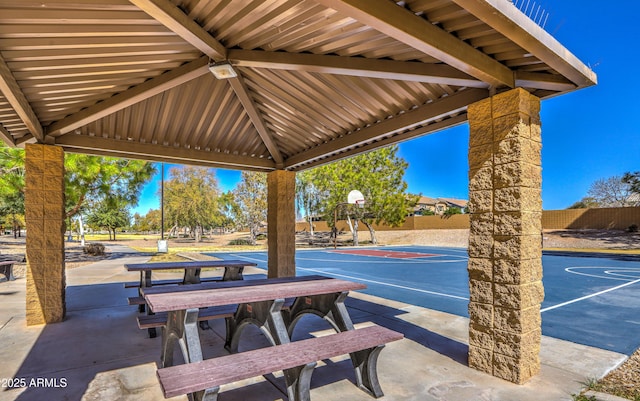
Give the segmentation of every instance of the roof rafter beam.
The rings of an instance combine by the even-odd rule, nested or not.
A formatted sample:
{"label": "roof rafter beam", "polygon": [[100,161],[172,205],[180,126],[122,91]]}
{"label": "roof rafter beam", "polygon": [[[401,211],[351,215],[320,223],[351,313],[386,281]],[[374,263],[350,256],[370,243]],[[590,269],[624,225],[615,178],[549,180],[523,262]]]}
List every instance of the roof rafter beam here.
{"label": "roof rafter beam", "polygon": [[285,160],[285,168],[294,169],[302,165],[352,150],[379,141],[405,130],[418,129],[432,121],[459,112],[463,112],[469,104],[479,101],[489,96],[489,91],[485,89],[469,89],[424,105],[416,109],[398,116],[367,127],[310,149],[306,151],[290,157]]}
{"label": "roof rafter beam", "polygon": [[162,24],[215,61],[227,60],[227,49],[209,33],[181,10],[168,0],[128,0],[133,4]]}
{"label": "roof rafter beam", "polygon": [[597,75],[591,70],[552,36],[534,22],[510,2],[498,0],[452,0],[458,5],[490,26],[498,32],[507,36],[515,43],[569,79],[579,87],[591,86],[597,83]]}
{"label": "roof rafter beam", "polygon": [[209,61],[207,55],[202,57],[140,84],[70,116],[56,122],[49,126],[47,130],[47,135],[58,136],[63,135],[99,119],[172,88],[182,84],[205,74],[209,73],[208,66]]}
{"label": "roof rafter beam", "polygon": [[269,152],[279,168],[283,166],[283,158],[281,153],[272,136],[267,128],[262,116],[250,95],[248,90],[241,76],[230,78],[229,82],[239,100],[240,101]]}
{"label": "roof rafter beam", "polygon": [[[14,109],[29,131],[38,141],[44,141],[44,131],[40,122],[17,82],[11,71],[2,56],[0,54],[0,90],[11,106]],[[11,140],[8,144],[16,144],[9,134]]]}
{"label": "roof rafter beam", "polygon": [[13,137],[12,136],[6,128],[1,124],[0,125],[0,140],[7,144],[8,145],[14,147],[16,146],[16,144]]}
{"label": "roof rafter beam", "polygon": [[574,90],[578,87],[574,83],[559,75],[536,73],[522,71],[518,71],[516,74],[516,84],[518,87],[548,90],[559,92],[565,92]]}
{"label": "roof rafter beam", "polygon": [[314,167],[351,156],[357,153],[359,154],[412,139],[424,135],[429,134],[459,125],[467,121],[467,114],[463,113],[450,118],[445,119],[401,134],[401,138],[395,137],[390,137],[338,154],[321,159],[317,159],[311,162],[301,165],[297,168],[291,169],[297,171]]}
{"label": "roof rafter beam", "polygon": [[417,62],[371,59],[360,57],[348,57],[327,55],[259,51],[232,49],[228,53],[229,60],[234,66],[245,67],[275,69],[335,74],[372,78],[399,80],[466,87],[487,88],[488,84],[446,64],[430,64]]}
{"label": "roof rafter beam", "polygon": [[414,48],[442,61],[451,66],[495,87],[515,87],[513,72],[506,66],[438,27],[421,17],[390,1],[350,0],[315,0],[320,4],[333,9]]}
{"label": "roof rafter beam", "polygon": [[276,167],[272,160],[239,155],[235,155],[218,152],[209,152],[200,150],[174,147],[131,141],[72,134],[55,138],[55,145],[62,146],[65,150],[91,154],[105,155],[119,157],[128,157],[137,159],[184,164],[199,165],[219,168],[242,169],[261,171],[274,171]]}

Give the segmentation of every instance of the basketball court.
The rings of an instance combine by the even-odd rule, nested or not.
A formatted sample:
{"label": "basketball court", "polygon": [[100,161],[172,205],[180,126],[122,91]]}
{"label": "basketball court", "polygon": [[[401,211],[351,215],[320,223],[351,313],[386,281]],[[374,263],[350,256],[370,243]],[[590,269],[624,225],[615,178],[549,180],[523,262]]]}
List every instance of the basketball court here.
{"label": "basketball court", "polygon": [[[543,257],[545,299],[542,305],[542,331],[544,335],[630,355],[640,346],[640,318],[637,312],[640,307],[640,257],[596,254],[579,254],[544,252]],[[298,250],[296,254],[297,275],[319,274],[362,282],[368,287],[364,292],[373,295],[467,317],[468,296],[467,249],[415,246]],[[267,269],[267,252],[211,253],[220,258],[241,259],[258,263],[259,268]]]}

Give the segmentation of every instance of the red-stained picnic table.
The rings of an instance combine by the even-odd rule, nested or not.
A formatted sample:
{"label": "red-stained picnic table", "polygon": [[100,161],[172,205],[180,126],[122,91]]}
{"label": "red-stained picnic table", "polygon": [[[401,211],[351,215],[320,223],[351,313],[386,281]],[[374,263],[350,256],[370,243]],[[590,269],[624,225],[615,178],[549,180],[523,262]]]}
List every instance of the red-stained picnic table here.
{"label": "red-stained picnic table", "polygon": [[[174,262],[139,263],[140,264],[125,264],[124,267],[129,271],[140,272],[140,279],[138,284],[133,285],[129,284],[125,284],[126,287],[136,286],[140,297],[129,298],[129,304],[139,304],[139,312],[145,312],[149,315],[152,314],[146,306],[142,297],[143,289],[153,287],[154,285],[173,284],[193,285],[203,282],[200,276],[202,268],[224,268],[224,272],[221,278],[215,280],[224,281],[229,281],[244,280],[243,272],[245,267],[250,266],[257,266],[256,263],[239,260],[206,260],[202,261]],[[152,282],[152,273],[155,271],[166,271],[169,270],[184,270],[184,275],[182,281],[172,281]],[[148,328],[150,338],[156,337],[156,328]],[[206,321],[202,326],[206,328]]]}
{"label": "red-stained picnic table", "polygon": [[[165,368],[173,365],[173,353],[175,345],[179,343],[185,363],[193,363],[203,360],[197,324],[200,308],[220,307],[237,304],[237,309],[234,315],[226,318],[227,329],[225,347],[233,353],[237,352],[241,331],[249,324],[257,325],[274,346],[290,343],[290,339],[297,322],[303,314],[311,313],[326,319],[337,332],[345,332],[355,329],[344,303],[349,291],[365,289],[365,284],[320,276],[303,276],[271,279],[255,279],[240,281],[214,282],[175,287],[158,287],[144,288],[142,292],[147,304],[154,313],[168,313],[167,322],[162,332],[161,366]],[[371,394],[381,394],[377,380],[369,380],[370,376],[375,375],[375,369],[370,369],[368,364],[362,363],[361,356],[351,355],[356,374],[358,385]]]}

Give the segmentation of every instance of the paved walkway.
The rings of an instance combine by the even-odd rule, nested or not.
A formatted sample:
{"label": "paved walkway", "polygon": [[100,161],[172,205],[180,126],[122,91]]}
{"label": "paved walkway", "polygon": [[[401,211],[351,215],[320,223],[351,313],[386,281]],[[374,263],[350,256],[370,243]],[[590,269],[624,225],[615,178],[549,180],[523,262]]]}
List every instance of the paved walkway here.
{"label": "paved walkway", "polygon": [[[155,375],[160,349],[160,338],[148,339],[146,332],[138,329],[135,320],[137,309],[126,302],[126,297],[135,295],[135,290],[123,288],[122,282],[134,280],[138,277],[123,270],[124,263],[141,263],[148,259],[123,246],[111,246],[112,258],[67,271],[67,318],[63,323],[31,327],[25,325],[25,279],[0,283],[0,382],[0,400],[163,400]],[[373,322],[403,332],[406,339],[388,345],[381,353],[378,367],[385,400],[422,401],[448,400],[453,401],[484,400],[516,401],[571,400],[571,395],[579,392],[587,379],[600,377],[626,359],[625,355],[544,337],[541,352],[542,369],[540,374],[525,385],[515,385],[466,367],[468,319],[364,294],[352,293],[347,303],[356,326]],[[311,398],[317,401],[369,401],[373,399],[355,387],[348,357],[319,363],[313,375]],[[224,387],[220,401],[266,401],[285,400],[282,377],[254,378],[239,385]],[[206,358],[224,354],[224,321],[211,321],[211,329],[200,333]],[[304,317],[294,335],[294,339],[328,330],[326,323],[314,317]],[[257,329],[243,334],[241,350],[268,345]],[[19,388],[7,389],[8,384],[17,384]]]}

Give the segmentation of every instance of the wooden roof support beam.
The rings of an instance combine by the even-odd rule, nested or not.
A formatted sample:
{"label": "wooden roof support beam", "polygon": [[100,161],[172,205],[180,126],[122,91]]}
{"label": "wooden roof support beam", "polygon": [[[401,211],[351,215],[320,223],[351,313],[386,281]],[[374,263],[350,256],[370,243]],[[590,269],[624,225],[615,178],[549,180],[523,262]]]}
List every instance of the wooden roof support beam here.
{"label": "wooden roof support beam", "polygon": [[168,0],[129,0],[132,3],[172,31],[215,61],[227,60],[227,49],[219,42],[215,38],[181,10]]}
{"label": "wooden roof support beam", "polygon": [[128,157],[136,159],[184,164],[197,165],[220,168],[237,169],[260,171],[271,171],[276,169],[275,163],[270,159],[199,150],[166,146],[161,145],[83,135],[69,134],[55,139],[55,144],[62,147],[67,151],[99,155],[119,157]]}
{"label": "wooden roof support beam", "polygon": [[16,146],[14,139],[10,133],[6,130],[2,124],[0,124],[0,141],[2,141],[6,144],[12,147]]}
{"label": "wooden roof support beam", "polygon": [[283,157],[278,147],[274,141],[271,134],[267,128],[265,123],[261,115],[249,93],[249,91],[244,82],[242,76],[237,76],[239,77],[230,78],[229,82],[239,100],[243,106],[249,117],[276,164],[278,168],[281,168],[283,163]]}
{"label": "wooden roof support beam", "polygon": [[431,64],[416,62],[370,59],[359,57],[345,57],[339,56],[278,52],[257,51],[232,49],[228,53],[229,60],[234,66],[311,72],[354,76],[372,78],[400,80],[466,87],[487,88],[488,84],[445,64]]}
{"label": "wooden roof support beam", "polygon": [[467,121],[467,114],[463,113],[453,117],[445,119],[441,121],[432,123],[425,126],[408,131],[400,133],[401,138],[395,137],[391,137],[384,139],[335,155],[320,159],[316,159],[308,163],[297,166],[291,170],[299,171],[311,168],[337,160],[345,158],[354,155],[377,149],[421,136],[439,131],[459,125]]}
{"label": "wooden roof support beam", "polygon": [[568,92],[576,89],[577,87],[574,83],[559,75],[555,75],[538,73],[534,73],[522,71],[516,71],[516,86],[524,88],[530,88],[541,89],[559,92]]}
{"label": "wooden roof support beam", "polygon": [[205,74],[209,73],[208,66],[209,61],[207,55],[202,57],[140,84],[79,112],[56,122],[49,126],[47,130],[47,135],[58,136],[63,135],[90,123],[162,92],[182,84]]}
{"label": "wooden roof support beam", "polygon": [[495,87],[515,87],[513,73],[509,68],[421,17],[390,1],[350,0],[315,0],[320,4],[333,9],[414,48],[442,61],[447,64]]}
{"label": "wooden roof support beam", "polygon": [[501,0],[452,0],[457,4],[499,32],[507,36],[515,43],[570,80],[579,88],[597,84],[597,75],[585,65],[551,35],[544,30],[512,4]]}
{"label": "wooden roof support beam", "polygon": [[[13,75],[1,54],[0,57],[0,90],[9,103],[27,127],[31,134],[39,141],[44,141],[44,131],[40,122]],[[16,145],[12,137],[8,145]]]}
{"label": "wooden roof support beam", "polygon": [[447,117],[457,112],[462,113],[466,108],[470,104],[490,96],[488,90],[480,89],[469,89],[424,105],[414,110],[383,121],[312,148],[306,151],[290,157],[285,162],[285,168],[293,170],[310,162],[323,159],[334,155],[350,151],[360,147],[368,145],[373,142],[383,140],[402,131],[416,129],[434,120]]}

